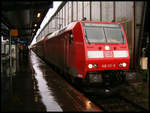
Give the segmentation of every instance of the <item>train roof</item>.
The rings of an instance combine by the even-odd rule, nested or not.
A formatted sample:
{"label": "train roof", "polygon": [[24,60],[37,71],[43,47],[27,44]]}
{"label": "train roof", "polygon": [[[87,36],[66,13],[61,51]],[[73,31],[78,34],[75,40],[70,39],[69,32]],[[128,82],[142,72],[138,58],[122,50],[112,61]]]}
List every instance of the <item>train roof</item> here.
{"label": "train roof", "polygon": [[62,33],[68,31],[72,30],[75,26],[77,22],[80,22],[78,21],[74,22],[73,22],[69,24],[63,28],[52,33],[53,34],[47,35],[47,39],[49,39]]}
{"label": "train roof", "polygon": [[85,22],[90,23],[102,23],[115,24],[121,24],[118,22],[105,22],[93,21],[85,20],[83,21],[78,21],[72,22],[63,28],[54,32],[50,34],[46,35],[46,39],[49,39],[62,33],[65,32],[72,30],[78,22],[83,22],[87,23]]}

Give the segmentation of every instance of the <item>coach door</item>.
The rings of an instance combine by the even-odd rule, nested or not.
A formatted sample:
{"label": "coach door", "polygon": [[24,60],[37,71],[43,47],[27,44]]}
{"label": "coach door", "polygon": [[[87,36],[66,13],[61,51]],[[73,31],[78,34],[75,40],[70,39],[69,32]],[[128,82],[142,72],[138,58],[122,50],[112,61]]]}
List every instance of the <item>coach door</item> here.
{"label": "coach door", "polygon": [[67,32],[64,37],[64,71],[67,71],[67,69],[69,65],[69,34]]}
{"label": "coach door", "polygon": [[71,51],[70,53],[71,47],[71,43],[72,45],[73,39],[72,32],[71,31],[67,33],[66,32],[65,39],[64,47],[65,49],[64,48],[65,55],[64,59],[65,57],[64,62],[65,66],[64,66],[66,71],[68,71],[70,66],[71,61],[70,63],[71,58],[70,60],[70,55]]}

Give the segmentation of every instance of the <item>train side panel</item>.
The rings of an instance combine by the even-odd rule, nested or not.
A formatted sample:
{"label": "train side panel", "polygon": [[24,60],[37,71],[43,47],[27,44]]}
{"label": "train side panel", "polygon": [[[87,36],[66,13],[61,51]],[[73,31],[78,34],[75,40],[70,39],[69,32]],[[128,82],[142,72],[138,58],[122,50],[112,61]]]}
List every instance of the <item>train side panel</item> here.
{"label": "train side panel", "polygon": [[83,37],[83,33],[81,24],[79,21],[76,26],[75,26],[73,30],[74,38],[74,44],[76,49],[75,50],[75,57],[76,57],[74,61],[75,61],[75,68],[78,70],[75,76],[81,78],[85,77],[85,63],[86,65],[85,60],[85,45]]}
{"label": "train side panel", "polygon": [[[85,76],[85,47],[83,41],[83,33],[81,29],[81,24],[78,22],[72,30],[67,31],[60,35],[46,40],[45,43],[44,47],[45,51],[45,59],[58,67],[62,70],[69,73],[71,75],[77,77],[75,76],[81,77]],[[70,33],[72,33],[73,37],[72,42],[70,38]]]}
{"label": "train side panel", "polygon": [[44,45],[45,49],[44,47],[45,51],[45,58],[48,62],[53,63],[55,63],[55,58],[56,54],[55,56],[57,49],[56,51],[55,45],[56,47],[55,42],[55,38],[53,38],[45,40],[45,44],[44,42],[45,46]]}
{"label": "train side panel", "polygon": [[45,41],[44,50],[45,48],[45,59],[49,62],[53,64],[59,68],[63,71],[68,71],[69,69],[69,67],[72,62],[71,61],[73,60],[69,59],[69,54],[70,56],[69,51],[70,53],[69,49],[70,51],[69,46],[69,33],[64,33],[60,35],[46,40]]}

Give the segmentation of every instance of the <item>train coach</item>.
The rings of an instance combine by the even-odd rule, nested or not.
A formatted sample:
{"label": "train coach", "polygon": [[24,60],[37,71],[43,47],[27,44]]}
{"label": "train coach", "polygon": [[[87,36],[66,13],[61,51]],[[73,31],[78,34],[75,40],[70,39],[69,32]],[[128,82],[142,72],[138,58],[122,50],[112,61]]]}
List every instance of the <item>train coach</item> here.
{"label": "train coach", "polygon": [[32,48],[37,54],[48,62],[54,65],[74,82],[80,81],[82,85],[102,84],[109,87],[120,84],[121,83],[125,80],[126,76],[125,72],[129,69],[130,62],[130,58],[129,54],[128,45],[125,32],[124,31],[123,27],[120,23],[114,22],[104,22],[84,21],[77,21],[71,23],[65,27],[51,34],[46,36],[41,40],[36,43]]}

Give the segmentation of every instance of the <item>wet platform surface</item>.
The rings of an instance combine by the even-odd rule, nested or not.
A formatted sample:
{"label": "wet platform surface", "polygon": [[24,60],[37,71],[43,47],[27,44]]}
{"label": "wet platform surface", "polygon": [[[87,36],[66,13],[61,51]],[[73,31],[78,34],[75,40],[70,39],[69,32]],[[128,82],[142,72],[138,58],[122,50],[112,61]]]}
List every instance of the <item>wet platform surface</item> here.
{"label": "wet platform surface", "polygon": [[89,100],[76,90],[61,77],[55,72],[43,61],[38,57],[37,56],[34,52],[30,51],[29,55],[25,56],[21,55],[18,60],[12,60],[12,64],[10,67],[9,63],[9,59],[6,59],[2,61],[1,66],[2,67],[1,72],[1,111],[102,111]]}

